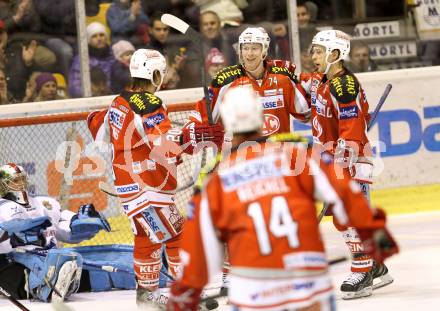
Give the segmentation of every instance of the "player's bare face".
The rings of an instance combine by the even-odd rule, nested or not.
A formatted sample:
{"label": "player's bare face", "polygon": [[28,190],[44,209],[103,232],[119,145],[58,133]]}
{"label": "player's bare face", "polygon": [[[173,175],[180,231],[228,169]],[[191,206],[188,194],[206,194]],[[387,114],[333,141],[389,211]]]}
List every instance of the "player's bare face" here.
{"label": "player's bare face", "polygon": [[248,71],[254,71],[259,67],[263,60],[262,49],[262,45],[258,43],[246,43],[241,46],[242,59],[244,66]]}
{"label": "player's bare face", "polygon": [[315,71],[322,73],[324,73],[327,65],[325,48],[322,46],[317,45],[313,45],[310,52],[313,63],[315,67]]}

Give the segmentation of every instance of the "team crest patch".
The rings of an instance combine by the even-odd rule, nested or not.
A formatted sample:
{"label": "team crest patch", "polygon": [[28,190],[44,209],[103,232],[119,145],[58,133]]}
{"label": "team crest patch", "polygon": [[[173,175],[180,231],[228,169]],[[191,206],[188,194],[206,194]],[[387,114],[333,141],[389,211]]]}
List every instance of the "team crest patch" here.
{"label": "team crest patch", "polygon": [[42,202],[42,204],[46,209],[51,210],[52,210],[53,206],[51,205],[49,201],[46,200]]}

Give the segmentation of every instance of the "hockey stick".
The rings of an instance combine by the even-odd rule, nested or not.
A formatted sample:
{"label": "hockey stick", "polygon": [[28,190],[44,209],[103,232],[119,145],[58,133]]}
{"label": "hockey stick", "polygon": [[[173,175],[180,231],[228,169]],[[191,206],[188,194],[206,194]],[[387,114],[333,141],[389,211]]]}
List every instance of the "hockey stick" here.
{"label": "hockey stick", "polygon": [[2,287],[0,285],[0,293],[7,298],[7,299],[21,310],[26,311],[31,311],[27,308],[17,300],[6,290]]}
{"label": "hockey stick", "polygon": [[392,85],[388,83],[375,109],[370,115],[370,121],[367,128],[367,130],[368,132],[371,128],[376,122],[377,117],[379,112],[382,107],[392,88]]}
{"label": "hockey stick", "polygon": [[201,54],[200,63],[200,71],[201,77],[204,93],[209,124],[213,124],[211,105],[206,82],[206,75],[204,67],[204,61],[205,57],[203,41],[202,36],[187,23],[175,16],[171,14],[163,14],[161,17],[161,21],[165,24],[174,29],[187,36],[194,43],[198,46]]}
{"label": "hockey stick", "polygon": [[[376,122],[378,114],[386,100],[392,88],[392,84],[387,84],[385,89],[382,95],[379,100],[377,105],[375,109],[371,114],[370,112],[370,121],[367,127],[367,132],[369,131]],[[324,205],[318,216],[318,224],[322,219],[327,211],[329,207],[329,204],[325,203],[324,204]]]}

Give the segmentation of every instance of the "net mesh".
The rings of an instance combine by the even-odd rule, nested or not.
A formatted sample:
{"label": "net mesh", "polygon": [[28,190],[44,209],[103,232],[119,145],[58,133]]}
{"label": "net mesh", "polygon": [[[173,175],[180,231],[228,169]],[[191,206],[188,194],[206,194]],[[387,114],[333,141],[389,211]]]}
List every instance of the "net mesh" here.
{"label": "net mesh", "polygon": [[[98,185],[101,180],[112,185],[110,155],[109,150],[98,150],[93,142],[88,130],[86,119],[87,113],[73,113],[75,114],[51,115],[35,118],[22,118],[7,122],[0,120],[0,163],[13,162],[23,166],[29,177],[29,191],[36,195],[47,195],[58,199],[63,209],[68,209],[76,212],[80,205],[91,203],[106,216],[112,227],[112,232],[108,233],[102,231],[92,239],[84,242],[80,245],[115,244],[133,244],[133,236],[128,219],[121,211],[119,200],[100,191]],[[201,153],[196,156],[183,156],[183,163],[178,166],[178,188],[190,184],[197,171],[201,161]],[[191,110],[178,105],[168,107],[169,115],[174,127],[180,127],[185,123]],[[179,209],[184,210],[192,193],[192,186],[176,193],[175,200]],[[66,121],[70,119],[78,120]]]}

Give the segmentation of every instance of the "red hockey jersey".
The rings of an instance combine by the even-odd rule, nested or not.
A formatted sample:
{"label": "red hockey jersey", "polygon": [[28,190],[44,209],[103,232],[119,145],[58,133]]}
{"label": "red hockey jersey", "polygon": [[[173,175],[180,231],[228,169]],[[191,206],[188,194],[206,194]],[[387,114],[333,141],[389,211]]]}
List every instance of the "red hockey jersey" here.
{"label": "red hockey jersey", "polygon": [[338,75],[329,81],[326,76],[321,74],[302,74],[300,78],[302,85],[311,98],[311,115],[312,131],[314,142],[324,145],[329,152],[334,153],[338,139],[343,139],[348,142],[353,142],[359,149],[358,156],[371,156],[371,152],[367,135],[367,127],[369,120],[369,116],[368,112],[369,106],[363,89],[355,76],[345,69]]}
{"label": "red hockey jersey", "polygon": [[[256,80],[248,75],[241,65],[230,66],[223,69],[215,76],[209,88],[209,95],[212,107],[211,109],[214,123],[218,122],[220,117],[220,113],[219,109],[225,93],[229,88],[238,86],[249,85],[260,95],[264,113],[263,136],[267,136],[277,133],[286,132],[290,132],[290,115],[303,121],[308,120],[310,110],[305,96],[305,92],[294,75],[289,69],[269,64],[265,62],[266,69],[262,80]],[[207,122],[206,105],[204,100],[197,102],[197,110],[201,113],[203,121]],[[241,104],[238,98],[237,105]]]}
{"label": "red hockey jersey", "polygon": [[163,191],[175,190],[176,186],[176,166],[177,162],[176,155],[180,153],[180,149],[178,145],[164,138],[172,125],[160,98],[150,93],[144,92],[131,92],[125,91],[114,99],[108,110],[91,113],[88,118],[88,126],[95,140],[105,140],[105,133],[109,134],[109,140],[112,150],[112,166],[116,191],[122,199],[122,206],[127,215],[131,217],[152,205],[158,206],[169,205],[173,204],[172,195]]}
{"label": "red hockey jersey", "polygon": [[[332,291],[324,248],[319,230],[315,207],[316,200],[323,200],[334,205],[334,215],[341,224],[362,228],[373,228],[384,225],[375,223],[368,205],[357,184],[344,172],[345,178],[338,180],[329,154],[321,160],[312,159],[309,150],[303,145],[283,151],[268,143],[260,145],[264,152],[255,152],[255,146],[234,153],[218,166],[205,185],[203,192],[196,195],[189,207],[188,218],[183,231],[181,257],[183,265],[183,275],[176,285],[201,289],[221,271],[223,260],[223,246],[226,242],[231,267],[230,274],[229,300],[238,307],[277,310],[303,308],[321,299],[326,299]],[[296,170],[290,170],[299,164]]]}

